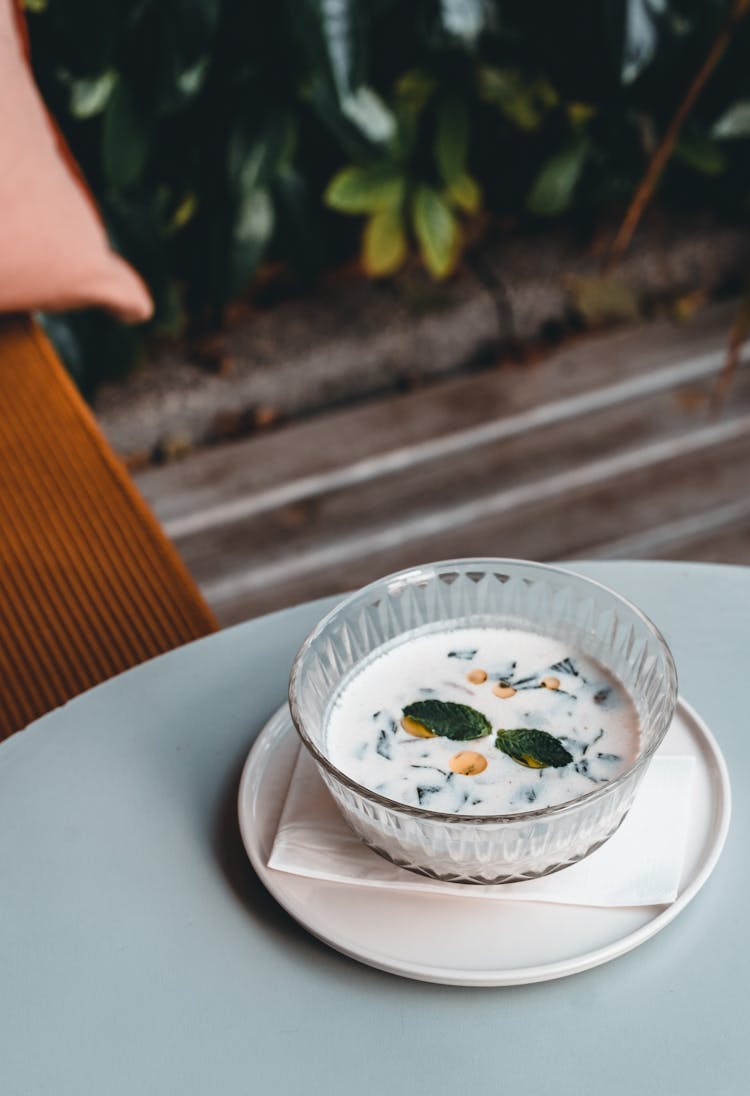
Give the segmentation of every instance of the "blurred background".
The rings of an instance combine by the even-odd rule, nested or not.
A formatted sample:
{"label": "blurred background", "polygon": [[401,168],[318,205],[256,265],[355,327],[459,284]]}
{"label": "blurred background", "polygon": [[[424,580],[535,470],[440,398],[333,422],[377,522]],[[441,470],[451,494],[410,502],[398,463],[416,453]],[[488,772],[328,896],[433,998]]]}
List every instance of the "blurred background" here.
{"label": "blurred background", "polygon": [[359,584],[393,569],[452,555],[501,555],[545,559],[581,557],[670,557],[750,563],[750,386],[742,352],[750,317],[746,288],[750,265],[750,0],[584,0],[574,5],[536,0],[289,0],[273,5],[245,0],[25,0],[36,80],[99,202],[113,244],[146,279],[157,306],[152,322],[133,330],[95,311],[41,317],[65,363],[223,623]]}

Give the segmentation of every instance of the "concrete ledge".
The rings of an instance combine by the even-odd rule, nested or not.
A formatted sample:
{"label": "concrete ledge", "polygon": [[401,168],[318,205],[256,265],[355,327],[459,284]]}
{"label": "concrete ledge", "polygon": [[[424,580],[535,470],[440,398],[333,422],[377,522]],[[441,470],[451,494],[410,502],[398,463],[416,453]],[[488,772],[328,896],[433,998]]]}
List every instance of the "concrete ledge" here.
{"label": "concrete ledge", "polygon": [[[299,416],[376,394],[396,391],[497,361],[507,344],[536,339],[546,329],[570,324],[571,307],[567,278],[596,274],[597,260],[569,235],[557,234],[485,244],[474,262],[446,285],[436,286],[413,276],[394,284],[378,285],[358,280],[323,289],[305,300],[291,300],[229,327],[221,339],[221,353],[229,368],[213,373],[190,356],[190,348],[161,347],[125,383],[101,388],[93,407],[114,449],[135,463],[161,450],[177,452],[248,433],[269,418]],[[659,301],[697,290],[712,293],[742,275],[750,266],[750,230],[691,219],[642,232],[616,274],[618,281],[632,290],[646,313]]]}

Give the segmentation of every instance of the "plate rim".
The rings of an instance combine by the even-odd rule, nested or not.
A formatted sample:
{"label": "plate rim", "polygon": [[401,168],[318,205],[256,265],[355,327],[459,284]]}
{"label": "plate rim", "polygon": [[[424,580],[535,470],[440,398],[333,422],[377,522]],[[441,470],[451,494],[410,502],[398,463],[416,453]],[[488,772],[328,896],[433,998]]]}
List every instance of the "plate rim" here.
{"label": "plate rim", "polygon": [[[463,970],[398,960],[371,947],[355,948],[306,919],[296,903],[291,902],[281,881],[287,874],[268,867],[253,836],[245,806],[259,759],[268,738],[281,733],[283,724],[288,720],[290,732],[294,731],[287,703],[282,704],[266,722],[255,739],[243,765],[237,796],[238,819],[243,845],[254,870],[265,887],[282,908],[310,934],[338,952],[366,965],[401,977],[438,984],[486,988],[531,984],[559,979],[599,966],[629,952],[647,941],[668,925],[697,895],[714,870],[724,848],[731,818],[731,786],[726,761],[713,733],[692,705],[679,695],[676,709],[696,730],[713,765],[712,775],[718,791],[715,803],[719,808],[712,820],[713,839],[697,872],[675,899],[644,924],[602,947],[562,960],[513,969]],[[316,879],[316,885],[337,888],[352,886],[347,883]]]}

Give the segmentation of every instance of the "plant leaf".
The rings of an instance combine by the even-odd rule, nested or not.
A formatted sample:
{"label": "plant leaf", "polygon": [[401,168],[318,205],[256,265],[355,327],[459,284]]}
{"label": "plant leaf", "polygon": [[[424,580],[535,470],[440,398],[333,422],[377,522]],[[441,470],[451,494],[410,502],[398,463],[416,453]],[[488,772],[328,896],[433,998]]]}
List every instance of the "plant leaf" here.
{"label": "plant leaf", "polygon": [[382,144],[391,140],[396,130],[396,120],[381,98],[370,87],[361,86],[341,99],[341,112],[351,122],[372,142]]}
{"label": "plant leaf", "polygon": [[197,59],[193,64],[186,68],[177,76],[176,83],[179,90],[185,97],[191,97],[199,93],[204,84],[210,65],[210,55],[204,54]]}
{"label": "plant leaf", "polygon": [[248,132],[243,121],[234,126],[227,145],[227,172],[231,183],[242,193],[269,185],[282,165],[287,164],[294,151],[296,133],[293,119],[288,112],[276,112],[271,115],[263,127]]}
{"label": "plant leaf", "polygon": [[483,0],[440,0],[440,15],[443,28],[448,35],[468,46],[473,46],[487,24],[489,16],[489,5]]}
{"label": "plant leaf", "polygon": [[115,187],[126,187],[137,181],[141,175],[148,155],[150,142],[149,133],[136,110],[131,93],[127,85],[120,81],[114,89],[109,99],[104,116],[102,131],[102,160],[107,179]]}
{"label": "plant leaf", "polygon": [[340,114],[370,141],[379,144],[390,140],[395,132],[395,119],[381,98],[365,81],[365,47],[367,42],[366,25],[366,7],[357,0],[307,0],[306,5],[288,5],[294,13],[291,18],[305,50],[310,57],[315,59],[313,67],[320,72],[321,67],[317,60],[321,53],[325,58],[326,79],[337,101]]}
{"label": "plant leaf", "polygon": [[584,133],[578,133],[559,151],[546,161],[533,183],[526,202],[528,210],[536,216],[547,217],[558,216],[567,210],[571,202],[590,150],[590,141]]}
{"label": "plant leaf", "polygon": [[471,661],[476,656],[478,648],[466,648],[462,649],[458,649],[450,651],[447,656],[448,658],[452,658],[464,661]]}
{"label": "plant leaf", "polygon": [[374,212],[382,208],[397,206],[403,199],[405,184],[404,178],[394,165],[378,165],[367,168],[352,166],[342,169],[329,182],[324,195],[324,202],[331,208],[341,212],[354,214]]}
{"label": "plant leaf", "polygon": [[661,26],[667,6],[667,0],[626,0],[625,19],[625,31],[621,67],[621,80],[626,85],[634,82],[648,66],[654,58],[658,49]]}
{"label": "plant leaf", "polygon": [[197,195],[192,191],[188,191],[183,197],[174,211],[169,222],[169,226],[172,231],[177,231],[190,222],[195,214],[198,207],[198,202]]}
{"label": "plant leaf", "polygon": [[359,6],[356,0],[310,0],[301,7],[299,24],[296,29],[302,43],[311,56],[321,51],[326,59],[333,85],[339,98],[343,98],[351,91],[356,79],[356,70],[358,66],[357,46],[361,38],[357,24],[360,15]]}
{"label": "plant leaf", "polygon": [[750,99],[744,99],[736,102],[727,109],[714,124],[710,134],[717,140],[730,140],[750,137]]}
{"label": "plant leaf", "polygon": [[318,73],[312,77],[309,84],[301,89],[302,98],[310,102],[320,121],[330,133],[344,152],[353,160],[368,160],[372,154],[372,145],[362,132],[348,120],[342,112],[340,102],[328,80],[323,79]]}
{"label": "plant leaf", "polygon": [[414,228],[419,244],[421,256],[427,268],[434,277],[441,278],[451,273],[456,263],[460,238],[458,223],[446,202],[433,187],[422,185],[417,188],[414,199],[412,212]]}
{"label": "plant leaf", "polygon": [[77,79],[70,84],[69,109],[72,116],[78,119],[88,119],[102,112],[106,107],[118,79],[118,73],[110,68],[105,70],[96,77]]}
{"label": "plant leaf", "polygon": [[290,261],[297,272],[304,280],[311,281],[323,264],[323,245],[320,218],[317,214],[317,205],[313,205],[307,181],[301,173],[291,166],[285,165],[280,170],[274,182],[274,192],[277,208],[280,214],[278,227],[282,252],[290,255]]}
{"label": "plant leaf", "polygon": [[597,115],[598,108],[593,104],[577,100],[566,103],[565,109],[571,126],[574,130],[583,128]]}
{"label": "plant leaf", "polygon": [[518,729],[498,730],[495,746],[515,761],[529,768],[563,767],[573,761],[573,757],[557,738],[542,730],[531,728],[516,728]]}
{"label": "plant leaf", "polygon": [[469,215],[478,213],[482,203],[482,191],[476,180],[465,172],[445,188],[444,195],[447,201]]}
{"label": "plant leaf", "polygon": [[243,194],[239,202],[227,259],[226,288],[227,297],[241,291],[247,284],[255,272],[274,231],[275,219],[274,209],[268,190],[258,189]]}
{"label": "plant leaf", "polygon": [[444,182],[449,186],[465,174],[469,143],[469,119],[465,102],[453,94],[442,96],[437,105],[437,120],[434,147],[434,153],[438,170]]}
{"label": "plant leaf", "polygon": [[419,113],[427,103],[437,87],[437,82],[434,76],[419,68],[408,70],[396,83],[395,92],[397,97],[403,106],[411,109],[414,113]]}
{"label": "plant leaf", "polygon": [[274,210],[268,191],[262,188],[258,188],[247,192],[243,194],[239,203],[238,212],[233,232],[235,238],[244,243],[253,243],[263,248],[272,234],[274,223]]}
{"label": "plant leaf", "polygon": [[709,135],[696,130],[686,128],[680,135],[674,150],[674,156],[695,170],[707,175],[719,175],[725,170],[727,165],[726,156],[721,146]]}
{"label": "plant leaf", "polygon": [[363,235],[362,260],[365,271],[370,277],[383,277],[395,273],[403,264],[408,253],[408,242],[404,228],[400,209],[392,207],[385,207],[373,213],[366,223]]}
{"label": "plant leaf", "polygon": [[479,96],[485,101],[499,108],[509,121],[523,131],[530,132],[538,129],[548,111],[558,104],[559,98],[555,89],[545,78],[530,79],[518,68],[498,68],[491,66],[481,66],[477,75]]}
{"label": "plant leaf", "polygon": [[430,699],[414,702],[403,708],[404,715],[422,725],[434,734],[458,741],[465,741],[483,737],[491,733],[491,724],[483,714],[470,706],[456,703]]}

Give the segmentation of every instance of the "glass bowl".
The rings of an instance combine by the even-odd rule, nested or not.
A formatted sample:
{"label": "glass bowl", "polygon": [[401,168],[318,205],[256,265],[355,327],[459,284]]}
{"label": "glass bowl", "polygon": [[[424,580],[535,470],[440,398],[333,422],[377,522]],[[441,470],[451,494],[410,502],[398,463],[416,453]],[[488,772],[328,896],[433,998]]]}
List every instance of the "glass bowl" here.
{"label": "glass bowl", "polygon": [[[625,818],[647,766],[671,724],[677,697],[677,675],[669,647],[655,626],[629,601],[598,583],[571,572],[538,563],[501,559],[451,559],[388,575],[342,600],[311,632],[298,653],[291,671],[289,698],[293,723],[347,823],[366,844],[394,863],[415,872],[448,881],[484,884],[522,881],[560,870],[588,856],[614,833]],[[640,744],[635,762],[615,779],[561,805],[497,816],[442,813],[405,805],[365,788],[334,766],[326,756],[325,721],[331,700],[344,680],[379,647],[418,632],[474,625],[524,628],[567,641],[613,674],[630,694],[640,717]]]}

